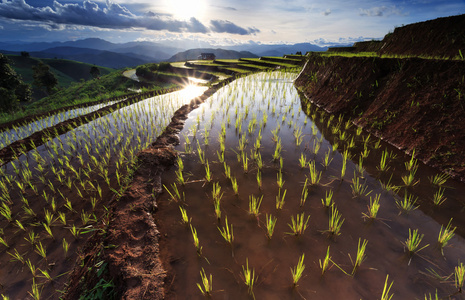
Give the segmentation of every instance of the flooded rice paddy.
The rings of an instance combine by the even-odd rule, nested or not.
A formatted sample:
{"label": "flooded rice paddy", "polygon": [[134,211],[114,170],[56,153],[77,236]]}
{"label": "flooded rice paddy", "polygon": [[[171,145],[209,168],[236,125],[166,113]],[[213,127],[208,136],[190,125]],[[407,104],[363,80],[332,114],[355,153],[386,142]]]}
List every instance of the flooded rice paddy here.
{"label": "flooded rice paddy", "polygon": [[79,258],[79,250],[93,232],[104,230],[110,204],[115,194],[120,194],[129,183],[137,152],[149,146],[164,129],[177,109],[202,93],[206,88],[192,88],[186,90],[147,99],[121,109],[83,125],[67,133],[53,139],[22,156],[17,160],[2,166],[0,172],[0,294],[11,299],[58,299],[65,288],[69,273]]}
{"label": "flooded rice paddy", "polygon": [[[154,216],[162,234],[161,253],[170,276],[167,281],[168,299],[196,299],[205,294],[217,299],[390,299],[423,299],[427,296],[451,299],[462,299],[461,289],[464,279],[465,247],[462,226],[453,231],[462,218],[464,186],[440,174],[353,126],[350,121],[328,115],[317,108],[302,103],[292,81],[296,74],[276,72],[254,75],[239,79],[221,89],[190,115],[180,136],[178,164],[164,175],[165,192],[159,197],[159,207]],[[445,229],[452,217],[451,225]]]}

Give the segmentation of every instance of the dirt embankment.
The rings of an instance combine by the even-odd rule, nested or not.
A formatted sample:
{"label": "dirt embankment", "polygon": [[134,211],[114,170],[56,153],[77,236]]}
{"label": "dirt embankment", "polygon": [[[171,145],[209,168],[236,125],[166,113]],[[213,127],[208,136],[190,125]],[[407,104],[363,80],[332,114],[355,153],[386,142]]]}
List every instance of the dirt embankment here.
{"label": "dirt embankment", "polygon": [[296,85],[310,101],[332,113],[345,115],[352,118],[355,123],[408,153],[415,149],[415,156],[426,163],[463,180],[465,179],[465,131],[462,126],[465,122],[465,61],[414,59],[399,59],[328,57],[312,55],[296,81]]}
{"label": "dirt embankment", "polygon": [[436,19],[423,22],[406,25],[395,29],[392,34],[387,34],[383,40],[383,44],[378,53],[390,55],[403,55],[426,56],[436,57],[455,58],[460,56],[459,49],[465,57],[465,14],[461,15]]}
{"label": "dirt embankment", "polygon": [[109,273],[107,277],[112,280],[117,289],[118,298],[125,299],[164,299],[164,290],[166,274],[159,256],[159,232],[154,221],[152,214],[157,208],[156,199],[157,194],[162,193],[161,176],[167,167],[174,165],[176,154],[173,147],[179,143],[179,133],[183,127],[188,114],[224,85],[236,79],[231,77],[209,88],[202,96],[195,98],[175,112],[170,123],[165,130],[149,148],[138,153],[137,168],[130,186],[118,200],[112,203],[110,218],[103,235],[97,234],[87,242],[87,247],[83,252],[82,261],[77,264],[71,275],[67,292],[63,299],[78,299],[83,290],[92,288],[100,279],[88,271],[98,262],[103,261],[108,264]]}

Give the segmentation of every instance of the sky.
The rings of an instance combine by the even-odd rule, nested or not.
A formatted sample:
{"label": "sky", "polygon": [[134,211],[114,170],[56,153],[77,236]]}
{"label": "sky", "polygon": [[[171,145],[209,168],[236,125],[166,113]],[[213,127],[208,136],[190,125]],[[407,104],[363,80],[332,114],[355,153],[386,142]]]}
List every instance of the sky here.
{"label": "sky", "polygon": [[380,39],[386,34],[393,31],[395,27],[432,19],[465,13],[465,0],[292,0],[113,0],[0,0],[0,41],[44,42],[78,40],[88,38],[101,38],[114,43],[121,43],[133,41],[148,41],[170,43],[186,41],[199,45],[230,45],[254,43],[267,44],[288,44],[308,42],[322,46],[334,43],[349,44],[359,40]]}

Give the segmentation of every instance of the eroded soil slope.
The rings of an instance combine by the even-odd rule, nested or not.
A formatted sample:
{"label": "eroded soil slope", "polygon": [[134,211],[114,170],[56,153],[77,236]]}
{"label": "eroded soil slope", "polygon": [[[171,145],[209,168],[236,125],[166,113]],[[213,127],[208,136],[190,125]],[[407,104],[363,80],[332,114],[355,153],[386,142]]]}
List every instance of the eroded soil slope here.
{"label": "eroded soil slope", "polygon": [[412,153],[415,148],[416,157],[429,164],[449,173],[458,179],[465,180],[465,131],[462,127],[465,123],[465,61],[417,59],[399,59],[327,57],[312,55],[296,81],[296,85],[309,100],[332,113],[343,114],[354,119],[356,124],[379,136],[408,153]]}
{"label": "eroded soil slope", "polygon": [[454,58],[460,57],[459,49],[465,57],[465,15],[459,15],[450,17],[440,18],[423,22],[406,25],[395,29],[393,33],[385,36],[379,54],[398,55],[411,55],[418,56]]}

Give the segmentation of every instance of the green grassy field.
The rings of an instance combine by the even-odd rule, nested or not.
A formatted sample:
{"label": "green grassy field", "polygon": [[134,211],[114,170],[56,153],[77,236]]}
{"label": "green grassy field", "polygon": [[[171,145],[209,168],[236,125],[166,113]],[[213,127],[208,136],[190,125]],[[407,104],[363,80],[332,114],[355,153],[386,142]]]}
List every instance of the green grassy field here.
{"label": "green grassy field", "polygon": [[[7,55],[11,62],[11,66],[15,70],[17,74],[21,75],[23,79],[26,83],[32,84],[33,80],[33,74],[32,67],[36,65],[41,61],[45,64],[49,65],[52,73],[54,73],[58,80],[58,87],[69,87],[73,82],[92,79],[90,72],[90,70],[93,65],[85,63],[62,59],[44,59],[29,57],[24,57],[17,55]],[[100,70],[101,76],[108,74],[114,71],[114,69],[97,66]]]}

